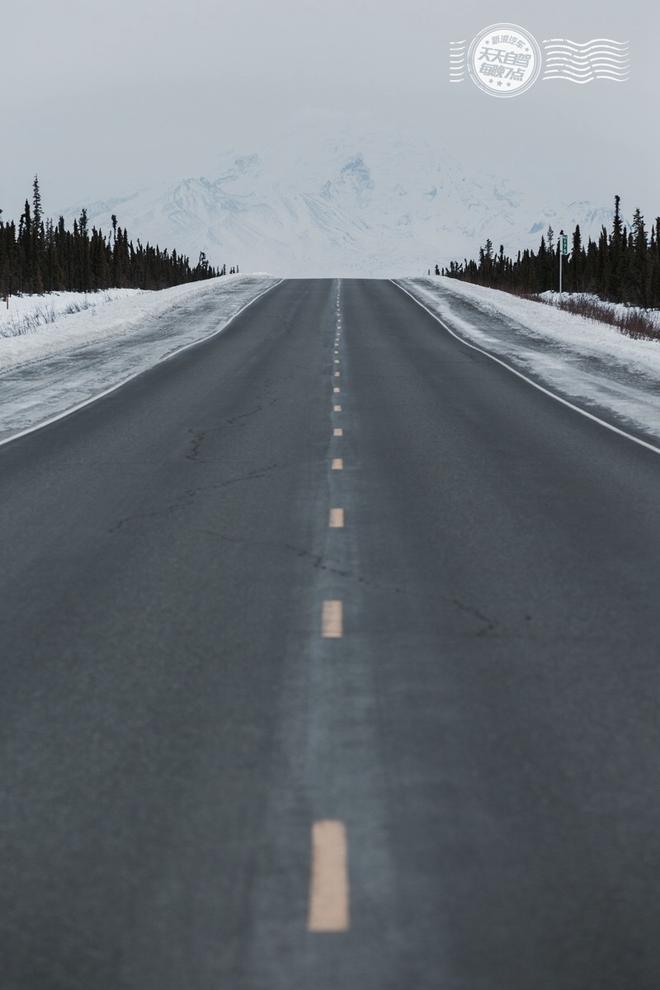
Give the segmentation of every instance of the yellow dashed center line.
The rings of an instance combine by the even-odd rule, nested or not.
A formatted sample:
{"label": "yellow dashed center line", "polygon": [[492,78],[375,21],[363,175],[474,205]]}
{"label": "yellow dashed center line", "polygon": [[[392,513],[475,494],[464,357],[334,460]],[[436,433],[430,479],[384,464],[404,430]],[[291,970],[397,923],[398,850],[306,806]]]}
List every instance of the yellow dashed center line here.
{"label": "yellow dashed center line", "polygon": [[323,820],[313,823],[311,837],[311,869],[307,928],[311,932],[323,933],[344,932],[348,930],[350,924],[348,866],[348,848],[346,828],[342,821]]}
{"label": "yellow dashed center line", "polygon": [[331,466],[332,470],[343,470],[343,458],[333,458]]}
{"label": "yellow dashed center line", "polygon": [[323,601],[321,628],[323,638],[341,638],[343,634],[343,615],[342,602],[339,600],[327,600]]}
{"label": "yellow dashed center line", "polygon": [[342,411],[342,406],[339,404],[334,404],[333,409],[334,413],[341,413]]}
{"label": "yellow dashed center line", "polygon": [[331,508],[329,514],[329,528],[344,528],[344,508]]}
{"label": "yellow dashed center line", "polygon": [[333,431],[333,436],[336,437],[343,437],[343,428],[334,428]]}

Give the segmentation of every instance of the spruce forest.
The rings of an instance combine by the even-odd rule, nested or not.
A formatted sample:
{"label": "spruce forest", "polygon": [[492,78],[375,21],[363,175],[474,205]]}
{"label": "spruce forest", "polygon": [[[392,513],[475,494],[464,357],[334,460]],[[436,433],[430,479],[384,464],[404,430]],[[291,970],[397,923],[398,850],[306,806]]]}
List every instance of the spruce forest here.
{"label": "spruce forest", "polygon": [[[603,226],[596,242],[590,238],[585,247],[578,224],[572,235],[571,254],[563,260],[563,287],[565,292],[594,294],[609,302],[624,303],[647,308],[660,308],[660,217],[656,219],[649,236],[644,218],[638,208],[635,212],[630,230],[625,226],[621,217],[621,201],[617,194],[611,232]],[[490,240],[480,249],[478,261],[452,262],[442,273],[458,279],[523,295],[533,295],[558,288],[559,244],[550,228],[542,239],[538,251],[519,251],[515,259],[505,255],[503,245],[496,254]],[[436,275],[441,270],[436,265]]]}
{"label": "spruce forest", "polygon": [[93,291],[110,288],[160,289],[182,283],[211,278],[226,273],[210,266],[203,252],[194,268],[186,256],[148,244],[130,241],[127,231],[118,225],[117,216],[112,216],[112,229],[107,233],[89,226],[87,212],[83,210],[70,231],[66,228],[64,218],[60,217],[57,223],[44,218],[39,180],[35,176],[31,204],[27,199],[19,223],[3,221],[0,209],[0,297],[5,298],[15,294],[60,291]]}

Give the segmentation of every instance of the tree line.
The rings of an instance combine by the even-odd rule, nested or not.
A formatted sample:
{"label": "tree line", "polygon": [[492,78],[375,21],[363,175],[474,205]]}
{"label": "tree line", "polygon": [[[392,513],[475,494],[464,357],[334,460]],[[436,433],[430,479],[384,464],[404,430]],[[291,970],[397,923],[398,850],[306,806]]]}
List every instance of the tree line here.
{"label": "tree line", "polygon": [[[597,240],[589,239],[585,247],[579,225],[573,230],[571,255],[563,259],[563,286],[565,291],[591,293],[607,301],[632,304],[643,307],[660,307],[660,216],[648,232],[641,210],[635,210],[630,230],[621,218],[621,199],[617,194],[611,231],[603,225]],[[505,254],[503,245],[496,254],[491,239],[480,250],[478,259],[452,263],[441,274],[462,280],[521,294],[535,294],[558,288],[559,245],[550,226],[537,251],[530,250],[518,251],[515,259]],[[435,265],[436,275],[441,273],[440,267]]]}
{"label": "tree line", "polygon": [[[226,273],[226,266],[219,270],[211,266],[202,251],[196,265],[192,266],[188,256],[130,239],[126,229],[119,226],[116,215],[111,218],[111,229],[107,234],[95,227],[90,228],[86,209],[73,223],[72,229],[68,229],[62,215],[56,223],[44,217],[39,180],[35,175],[31,202],[27,200],[19,222],[3,222],[0,209],[0,297],[5,298],[12,294],[33,293],[39,294],[54,291],[92,291],[109,288],[161,289],[177,284],[215,277]],[[230,270],[239,272],[237,265]]]}

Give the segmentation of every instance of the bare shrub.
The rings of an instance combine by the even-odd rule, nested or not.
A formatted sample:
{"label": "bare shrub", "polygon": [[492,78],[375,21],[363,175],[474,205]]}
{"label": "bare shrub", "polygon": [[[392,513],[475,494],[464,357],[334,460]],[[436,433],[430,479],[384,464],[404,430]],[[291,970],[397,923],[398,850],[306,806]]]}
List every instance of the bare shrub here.
{"label": "bare shrub", "polygon": [[653,311],[647,311],[638,307],[615,306],[600,299],[596,296],[584,294],[570,294],[566,293],[544,296],[534,295],[527,293],[514,293],[530,300],[552,306],[561,310],[598,322],[613,326],[622,333],[634,339],[640,339],[660,341],[660,327],[653,317]]}

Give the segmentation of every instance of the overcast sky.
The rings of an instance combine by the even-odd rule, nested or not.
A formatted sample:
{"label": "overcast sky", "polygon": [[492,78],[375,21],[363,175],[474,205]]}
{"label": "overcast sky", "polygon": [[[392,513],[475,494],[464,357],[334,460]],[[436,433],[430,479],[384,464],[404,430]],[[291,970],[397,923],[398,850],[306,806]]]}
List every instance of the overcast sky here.
{"label": "overcast sky", "polygon": [[[330,131],[367,126],[385,141],[400,128],[445,145],[470,165],[509,175],[515,186],[547,189],[548,202],[586,198],[607,204],[613,191],[621,191],[629,208],[639,203],[650,218],[660,211],[657,47],[660,34],[660,6],[650,0],[565,0],[498,3],[470,0],[450,4],[428,0],[305,0],[236,0],[232,4],[208,0],[9,0],[3,7],[0,71],[1,142],[0,201],[6,216],[15,215],[36,170],[41,176],[47,208],[55,210],[74,202],[104,197],[162,178],[207,174],[223,150],[259,151],[282,131],[290,132],[299,152],[317,133],[304,122],[315,119]],[[632,42],[632,80],[621,85],[601,81],[580,88],[564,81],[540,82],[529,92],[512,100],[495,100],[469,83],[451,86],[448,81],[448,41],[472,36],[493,21],[510,21],[526,27],[538,39],[561,36],[580,42],[602,36]]]}

